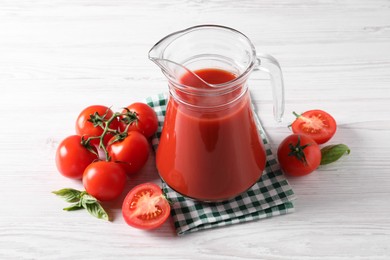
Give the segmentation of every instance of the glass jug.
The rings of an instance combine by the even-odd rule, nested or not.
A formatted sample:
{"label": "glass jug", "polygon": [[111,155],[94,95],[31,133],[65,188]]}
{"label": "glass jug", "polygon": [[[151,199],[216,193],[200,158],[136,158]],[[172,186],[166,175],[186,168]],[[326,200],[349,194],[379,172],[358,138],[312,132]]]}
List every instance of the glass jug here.
{"label": "glass jug", "polygon": [[200,25],[170,34],[158,42],[149,52],[149,58],[159,66],[168,80],[169,98],[162,132],[156,154],[156,165],[162,179],[175,191],[187,197],[197,200],[209,202],[223,201],[233,198],[251,187],[259,180],[265,167],[266,156],[262,141],[254,120],[247,83],[247,79],[254,69],[264,70],[270,74],[273,88],[274,114],[276,120],[281,121],[284,109],[284,95],[282,73],[278,63],[271,55],[257,55],[254,46],[244,34],[231,28],[214,25]]}

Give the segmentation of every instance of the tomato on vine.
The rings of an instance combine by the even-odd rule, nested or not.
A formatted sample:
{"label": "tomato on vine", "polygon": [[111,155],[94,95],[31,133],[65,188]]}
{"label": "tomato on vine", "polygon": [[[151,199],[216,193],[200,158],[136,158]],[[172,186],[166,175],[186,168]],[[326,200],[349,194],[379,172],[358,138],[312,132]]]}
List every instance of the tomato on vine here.
{"label": "tomato on vine", "polygon": [[113,200],[120,196],[123,191],[125,187],[126,181],[126,174],[124,170],[118,163],[106,161],[99,161],[91,164],[86,168],[84,172],[82,181],[85,189],[87,193],[91,195],[100,201],[106,201]]}
{"label": "tomato on vine", "polygon": [[113,162],[118,162],[123,167],[128,175],[134,174],[140,171],[142,167],[146,164],[149,156],[149,145],[148,141],[145,136],[140,133],[136,131],[132,131],[125,133],[125,138],[115,141],[116,137],[114,137],[111,139],[107,148],[108,154]]}
{"label": "tomato on vine", "polygon": [[[75,128],[78,135],[82,136],[86,139],[90,137],[99,137],[103,134],[106,122],[114,115],[114,112],[108,107],[100,105],[93,105],[86,108],[81,112],[77,118]],[[108,128],[115,131],[118,130],[119,122],[116,118],[110,122]],[[108,141],[113,137],[113,131],[108,131],[103,138],[103,144],[107,145]],[[98,146],[100,142],[98,138],[91,139],[91,144]]]}
{"label": "tomato on vine", "polygon": [[98,157],[95,148],[90,147],[88,151],[85,142],[83,146],[84,141],[81,136],[76,135],[72,135],[67,137],[61,142],[57,148],[55,157],[56,165],[58,170],[63,176],[74,179],[81,179],[84,171],[86,167],[94,161],[98,159]]}
{"label": "tomato on vine", "polygon": [[[143,134],[146,138],[150,138],[157,130],[158,126],[158,121],[157,116],[154,110],[148,105],[144,103],[137,102],[130,105],[121,112],[124,113],[129,112],[135,114],[136,118],[133,122],[129,122],[127,118],[122,116],[121,119],[120,129],[123,133],[127,128],[127,131],[137,131]],[[126,125],[129,124],[129,126]]]}

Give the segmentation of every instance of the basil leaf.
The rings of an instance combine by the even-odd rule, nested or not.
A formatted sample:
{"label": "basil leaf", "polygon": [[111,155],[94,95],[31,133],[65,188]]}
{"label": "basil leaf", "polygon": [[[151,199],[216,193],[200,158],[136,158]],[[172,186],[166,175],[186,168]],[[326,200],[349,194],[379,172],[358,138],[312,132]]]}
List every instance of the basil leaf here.
{"label": "basil leaf", "polygon": [[82,194],[82,192],[71,188],[66,188],[56,191],[51,192],[53,193],[65,200],[67,202],[74,203],[72,202],[77,202],[79,201]]}
{"label": "basil leaf", "polygon": [[63,210],[68,211],[73,211],[78,210],[83,208],[83,207],[80,202],[76,203],[71,205],[71,206],[64,208],[63,209]]}
{"label": "basil leaf", "polygon": [[97,200],[97,199],[89,194],[88,193],[84,193],[81,198],[81,201],[84,207],[85,207],[84,204],[92,204],[98,201]]}
{"label": "basil leaf", "polygon": [[87,204],[87,203],[83,205],[91,215],[96,217],[96,218],[105,220],[109,221],[109,219],[108,215],[101,205],[96,201],[95,203],[91,203]]}
{"label": "basil leaf", "polygon": [[109,216],[103,208],[99,203],[97,199],[89,194],[85,191],[80,191],[73,189],[69,188],[65,188],[57,191],[53,191],[53,193],[64,199],[64,200],[73,204],[67,207],[62,210],[68,211],[72,211],[82,209],[86,209],[89,213],[97,218],[102,219],[109,221]]}
{"label": "basil leaf", "polygon": [[335,145],[330,145],[325,147],[321,149],[321,154],[322,156],[320,165],[324,165],[329,164],[336,161],[341,158],[344,154],[350,154],[350,150],[348,146],[344,144],[339,144]]}

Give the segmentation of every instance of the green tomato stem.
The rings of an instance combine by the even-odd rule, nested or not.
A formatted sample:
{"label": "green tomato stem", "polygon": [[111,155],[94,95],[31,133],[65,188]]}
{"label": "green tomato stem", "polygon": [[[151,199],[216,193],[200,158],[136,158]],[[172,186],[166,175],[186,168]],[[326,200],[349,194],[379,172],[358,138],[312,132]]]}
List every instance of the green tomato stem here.
{"label": "green tomato stem", "polygon": [[118,132],[114,130],[109,128],[109,126],[114,119],[115,119],[122,114],[118,113],[115,113],[106,121],[104,121],[104,125],[103,132],[100,136],[100,140],[99,147],[100,148],[104,151],[106,159],[106,161],[110,161],[111,159],[111,157],[110,157],[106,147],[104,144],[104,138],[107,133],[112,133],[113,130],[116,134]]}
{"label": "green tomato stem", "polygon": [[[118,135],[122,135],[127,132],[131,124],[137,123],[138,117],[136,113],[130,111],[127,108],[125,113],[114,113],[110,118],[106,120],[105,117],[107,115],[107,111],[103,116],[95,115],[99,122],[96,126],[102,127],[103,131],[100,136],[94,136],[88,137],[88,139],[82,142],[82,145],[86,147],[90,151],[96,155],[98,155],[89,145],[90,141],[94,139],[99,139],[99,148],[103,150],[105,157],[106,161],[111,161],[111,158],[104,143],[104,138],[108,133],[112,134],[116,136]],[[122,121],[127,125],[123,132],[118,131],[120,130],[113,129],[109,127],[112,122],[119,117],[124,117],[127,119]],[[121,140],[126,137],[120,136],[117,140]]]}
{"label": "green tomato stem", "polygon": [[293,115],[297,117],[296,118],[302,117],[300,116],[302,115],[295,113],[297,112],[293,111]]}

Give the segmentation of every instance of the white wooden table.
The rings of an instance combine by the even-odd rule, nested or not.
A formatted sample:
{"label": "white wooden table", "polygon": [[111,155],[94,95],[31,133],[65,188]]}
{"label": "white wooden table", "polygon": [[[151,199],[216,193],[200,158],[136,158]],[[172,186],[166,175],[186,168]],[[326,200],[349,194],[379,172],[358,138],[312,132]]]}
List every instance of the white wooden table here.
{"label": "white wooden table", "polygon": [[[0,259],[304,259],[390,259],[390,2],[385,0],[333,1],[254,1],[200,1],[84,0],[80,1],[40,0],[35,1],[19,0],[12,1],[0,0]],[[158,68],[147,59],[147,52],[156,41],[171,32],[191,26],[206,23],[226,25],[242,31],[255,43],[258,51],[270,53],[277,57],[283,67],[286,91],[286,116],[282,125],[273,122],[270,86],[265,75],[254,73],[250,83],[255,103],[274,149],[289,132],[286,126],[293,120],[292,111],[300,112],[316,108],[328,111],[336,118],[339,128],[331,143],[344,143],[350,146],[352,153],[339,162],[319,170],[308,176],[289,180],[297,196],[295,213],[269,219],[176,237],[171,221],[153,232],[144,232],[127,226],[121,216],[121,201],[106,204],[114,220],[109,223],[92,218],[85,212],[63,212],[64,203],[50,192],[64,187],[83,188],[79,182],[66,179],[59,175],[54,164],[55,149],[61,140],[74,132],[74,122],[81,109],[91,104],[104,104],[117,109],[156,93],[167,91],[166,81]],[[141,174],[129,182],[129,188],[141,182],[158,181],[153,155]]]}

